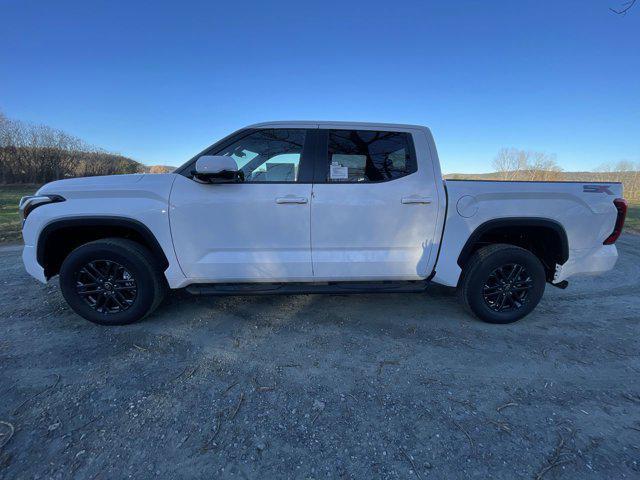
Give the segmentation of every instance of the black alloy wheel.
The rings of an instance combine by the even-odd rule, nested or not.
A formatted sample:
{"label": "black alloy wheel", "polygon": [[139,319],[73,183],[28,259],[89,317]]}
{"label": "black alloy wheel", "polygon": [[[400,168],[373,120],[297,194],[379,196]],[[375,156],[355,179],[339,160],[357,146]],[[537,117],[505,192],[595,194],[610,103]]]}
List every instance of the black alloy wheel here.
{"label": "black alloy wheel", "polygon": [[76,280],[76,291],[90,307],[100,313],[111,314],[122,312],[130,308],[135,301],[138,291],[135,278],[123,265],[111,260],[95,260],[89,262],[78,270]]}
{"label": "black alloy wheel", "polygon": [[512,323],[522,318],[531,312],[541,300],[547,279],[547,273],[540,259],[530,251],[514,245],[504,244],[493,244],[481,248],[473,254],[463,267],[459,286],[459,293],[466,307],[476,316],[486,322],[500,324]]}
{"label": "black alloy wheel", "polygon": [[106,325],[123,325],[141,320],[155,310],[162,300],[167,290],[167,286],[160,260],[146,247],[130,239],[118,238],[107,238],[86,243],[73,250],[64,260],[60,269],[60,285],[64,298],[74,311],[91,322]]}
{"label": "black alloy wheel", "polygon": [[483,287],[482,295],[488,307],[492,310],[498,312],[504,312],[516,310],[521,308],[526,304],[529,294],[533,287],[533,280],[524,266],[516,263],[507,263],[493,270],[489,276]]}

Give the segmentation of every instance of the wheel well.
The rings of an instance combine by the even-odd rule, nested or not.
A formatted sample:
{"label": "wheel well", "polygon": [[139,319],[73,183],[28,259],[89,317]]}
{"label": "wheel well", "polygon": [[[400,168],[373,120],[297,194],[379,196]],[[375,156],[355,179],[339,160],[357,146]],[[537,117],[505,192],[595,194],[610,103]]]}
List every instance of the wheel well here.
{"label": "wheel well", "polygon": [[114,218],[107,219],[99,218],[73,218],[75,219],[62,220],[46,226],[41,233],[38,240],[37,255],[38,261],[44,269],[46,278],[50,278],[59,273],[60,267],[67,256],[76,248],[89,242],[105,238],[124,238],[132,240],[148,248],[160,262],[163,270],[168,267],[168,261],[162,249],[149,229],[141,223],[134,220]]}
{"label": "wheel well", "polygon": [[458,259],[458,266],[463,267],[471,256],[478,250],[487,245],[501,243],[515,245],[528,250],[539,258],[545,269],[548,281],[552,280],[555,272],[556,264],[562,264],[566,262],[569,256],[568,243],[565,230],[560,224],[554,221],[545,219],[530,219],[510,219],[489,221],[476,229],[469,238]]}

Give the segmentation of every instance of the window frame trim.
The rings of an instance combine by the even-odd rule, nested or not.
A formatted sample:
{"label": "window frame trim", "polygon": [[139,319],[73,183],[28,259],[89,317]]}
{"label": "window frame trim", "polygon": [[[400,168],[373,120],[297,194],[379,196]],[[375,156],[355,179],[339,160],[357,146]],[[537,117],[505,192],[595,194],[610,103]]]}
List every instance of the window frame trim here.
{"label": "window frame trim", "polygon": [[[408,131],[402,131],[375,129],[360,129],[351,127],[349,128],[321,128],[317,130],[320,138],[316,151],[314,153],[315,166],[314,171],[314,184],[339,185],[361,185],[386,183],[398,180],[416,174],[419,169],[419,164],[412,132]],[[358,181],[342,181],[332,182],[328,181],[328,175],[330,163],[328,144],[329,134],[332,131],[341,131],[365,131],[391,133],[402,133],[407,137],[409,157],[414,168],[411,172],[396,178],[374,181],[356,182]]]}
{"label": "window frame trim", "polygon": [[[242,182],[242,184],[271,184],[275,185],[280,184],[288,185],[309,184],[313,184],[317,150],[316,145],[316,138],[318,130],[309,128],[285,128],[271,127],[267,128],[248,128],[239,130],[220,140],[199,153],[173,172],[193,180],[193,176],[191,172],[198,158],[204,155],[213,155],[248,136],[261,131],[270,130],[297,130],[305,132],[304,146],[300,155],[300,160],[298,166],[298,178],[295,182],[285,181],[254,181]],[[221,183],[218,185],[223,185],[226,183]]]}

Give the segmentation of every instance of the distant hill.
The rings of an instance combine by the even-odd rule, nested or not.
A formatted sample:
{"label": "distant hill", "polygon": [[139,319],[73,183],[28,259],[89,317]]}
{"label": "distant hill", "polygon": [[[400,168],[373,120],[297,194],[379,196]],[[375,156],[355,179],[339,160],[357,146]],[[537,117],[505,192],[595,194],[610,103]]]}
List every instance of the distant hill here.
{"label": "distant hill", "polygon": [[566,181],[589,182],[623,182],[624,197],[633,203],[640,203],[640,171],[636,170],[628,170],[626,171],[613,171],[591,172],[584,171],[578,172],[571,172],[555,171],[551,172],[543,171],[523,171],[495,172],[476,174],[468,174],[454,173],[445,175],[445,179],[472,180],[490,180],[507,181],[511,180],[538,181]]}
{"label": "distant hill", "polygon": [[0,184],[42,184],[54,180],[74,177],[134,173],[145,171],[146,167],[140,163],[122,155],[111,153],[88,144],[82,140],[61,130],[44,125],[38,125],[8,118],[0,111]]}
{"label": "distant hill", "polygon": [[474,173],[452,173],[444,175],[445,179],[474,180],[501,180],[505,181],[512,180],[536,180],[540,177],[544,177],[545,173],[549,176],[554,176],[553,181],[561,181],[610,182],[624,181],[625,177],[640,176],[640,171],[608,172],[591,172],[587,171],[571,172],[539,172],[515,171],[513,172],[495,172],[472,174]]}
{"label": "distant hill", "polygon": [[135,173],[145,171],[145,166],[127,157],[96,150],[78,150],[70,148],[44,147],[0,146],[0,184],[42,184],[54,180],[73,177]]}
{"label": "distant hill", "polygon": [[162,165],[155,165],[151,166],[144,166],[144,169],[145,173],[157,174],[164,173],[168,173],[173,171],[177,167]]}

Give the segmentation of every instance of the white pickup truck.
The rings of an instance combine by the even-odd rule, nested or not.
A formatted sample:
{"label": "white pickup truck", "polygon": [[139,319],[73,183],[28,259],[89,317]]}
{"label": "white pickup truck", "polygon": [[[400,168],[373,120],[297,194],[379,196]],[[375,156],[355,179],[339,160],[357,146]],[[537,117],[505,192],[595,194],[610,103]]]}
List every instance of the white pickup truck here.
{"label": "white pickup truck", "polygon": [[493,323],[510,323],[530,313],[540,300],[547,282],[564,288],[570,275],[609,271],[617,260],[616,242],[624,222],[626,207],[620,183],[443,181],[434,140],[428,128],[414,125],[296,121],[255,124],[227,136],[169,174],[143,174],[67,179],[46,184],[33,196],[22,198],[24,250],[23,259],[27,271],[42,283],[59,274],[62,293],[71,307],[82,317],[99,324],[124,324],[142,319],[157,308],[168,288],[185,288],[195,294],[422,292],[431,281],[458,289],[465,306],[481,319]]}

